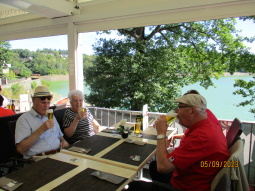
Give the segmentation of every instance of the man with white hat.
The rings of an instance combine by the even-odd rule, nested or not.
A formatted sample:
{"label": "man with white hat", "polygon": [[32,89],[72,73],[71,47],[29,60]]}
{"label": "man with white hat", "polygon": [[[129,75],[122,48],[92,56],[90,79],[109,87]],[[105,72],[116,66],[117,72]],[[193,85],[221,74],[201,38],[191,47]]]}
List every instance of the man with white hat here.
{"label": "man with white hat", "polygon": [[49,109],[52,98],[53,97],[46,86],[38,86],[35,90],[34,94],[32,95],[32,99],[33,105],[30,111],[25,113],[20,116],[16,123],[15,138],[17,150],[19,153],[23,154],[24,158],[32,158],[36,160],[47,157],[60,151],[60,148],[64,148],[69,146],[63,137],[63,133],[61,132],[60,127],[55,117],[52,119],[48,119],[45,112]]}
{"label": "man with white hat", "polygon": [[[179,146],[170,153],[167,152],[167,138],[166,134],[168,126],[167,123],[166,116],[162,115],[155,123],[157,131],[157,149],[156,153],[157,169],[159,173],[168,175],[172,172],[172,176],[164,187],[160,186],[160,189],[158,185],[159,184],[139,182],[132,182],[128,190],[186,190],[192,191],[201,190],[210,190],[211,182],[219,171],[223,166],[214,164],[223,164],[229,157],[226,139],[222,131],[216,124],[211,122],[207,117],[206,109],[207,105],[205,98],[198,94],[187,94],[176,100],[173,102],[178,103],[177,114],[177,118],[179,119],[179,123],[189,129]],[[163,188],[168,186],[168,189]]]}

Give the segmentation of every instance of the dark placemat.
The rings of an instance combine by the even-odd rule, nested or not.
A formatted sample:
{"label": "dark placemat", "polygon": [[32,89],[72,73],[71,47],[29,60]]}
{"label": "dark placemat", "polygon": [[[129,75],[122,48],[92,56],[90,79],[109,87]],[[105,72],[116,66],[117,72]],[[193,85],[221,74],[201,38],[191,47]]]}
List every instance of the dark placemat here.
{"label": "dark placemat", "polygon": [[41,187],[57,178],[66,173],[77,167],[76,165],[71,164],[56,160],[48,158],[46,158],[27,166],[6,176],[8,178],[10,178],[23,183],[20,187],[15,190],[16,191],[33,191]]}
{"label": "dark placemat", "polygon": [[[111,160],[128,164],[138,166],[156,149],[156,145],[148,144],[142,146],[131,143],[123,142],[123,143],[113,149],[109,152],[102,156],[102,158]],[[131,156],[135,156],[133,155],[138,155],[141,157],[140,161],[135,161],[130,158]]]}
{"label": "dark placemat", "polygon": [[107,137],[98,135],[93,135],[95,136],[87,137],[80,141],[73,144],[72,146],[78,147],[86,149],[91,149],[91,151],[86,155],[90,155],[93,156],[110,146],[118,141],[119,141],[119,139],[111,137]]}
{"label": "dark placemat", "polygon": [[127,178],[126,178],[119,184],[114,184],[104,180],[98,178],[90,174],[95,171],[97,171],[96,170],[88,168],[89,169],[84,170],[55,188],[54,187],[53,191],[71,191],[69,190],[76,191],[84,190],[89,191],[113,191],[118,189],[123,183],[127,181]]}

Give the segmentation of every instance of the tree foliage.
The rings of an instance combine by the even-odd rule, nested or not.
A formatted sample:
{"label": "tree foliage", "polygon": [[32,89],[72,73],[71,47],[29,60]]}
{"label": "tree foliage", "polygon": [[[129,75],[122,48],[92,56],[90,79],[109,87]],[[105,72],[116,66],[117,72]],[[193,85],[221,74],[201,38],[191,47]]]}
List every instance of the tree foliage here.
{"label": "tree foliage", "polygon": [[10,45],[9,42],[6,42],[0,41],[0,76],[4,75],[2,71],[4,67],[5,68],[6,67],[5,64],[7,64],[10,58],[11,53],[10,49]]}
{"label": "tree foliage", "polygon": [[[235,95],[240,95],[246,99],[245,101],[239,103],[237,106],[246,106],[250,105],[250,106],[254,106],[255,96],[255,77],[253,77],[253,80],[247,81],[241,79],[237,79],[234,85],[234,87],[239,88],[234,92],[232,93]],[[244,62],[242,64],[242,69],[254,76],[255,72],[255,55],[247,53],[243,55],[242,54]],[[242,20],[249,20],[253,21],[254,24],[255,22],[255,16],[251,16],[247,17],[241,17]],[[248,40],[247,41],[251,43],[254,42],[255,38],[255,35],[254,37]],[[251,113],[255,114],[255,108],[253,107],[250,110]]]}
{"label": "tree foliage", "polygon": [[67,50],[61,50],[57,51],[57,50],[46,49],[34,51],[30,51],[27,49],[16,49],[12,50],[9,50],[10,55],[11,55],[8,61],[8,63],[12,65],[11,69],[15,72],[17,76],[24,77],[28,77],[33,73],[44,75],[50,75],[67,74],[68,72],[68,65]]}
{"label": "tree foliage", "polygon": [[94,48],[96,55],[93,65],[85,70],[85,80],[91,89],[91,93],[85,97],[89,103],[99,106],[106,107],[116,107],[135,110],[141,110],[143,104],[148,104],[152,111],[166,112],[173,108],[172,102],[176,97],[180,96],[181,87],[192,83],[199,82],[202,86],[206,88],[212,85],[211,77],[218,78],[223,72],[228,71],[232,73],[238,69],[243,68],[241,64],[250,64],[253,57],[247,48],[243,45],[243,41],[251,39],[240,37],[235,28],[236,19],[223,19],[188,23],[183,23],[122,29],[118,29],[118,34],[125,37],[121,40],[111,39],[100,39]]}

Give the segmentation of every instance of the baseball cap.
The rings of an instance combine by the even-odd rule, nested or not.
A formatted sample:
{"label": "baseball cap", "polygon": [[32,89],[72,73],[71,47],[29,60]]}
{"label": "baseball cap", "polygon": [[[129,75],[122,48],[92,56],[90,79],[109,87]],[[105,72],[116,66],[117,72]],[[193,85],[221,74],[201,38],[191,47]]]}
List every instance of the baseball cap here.
{"label": "baseball cap", "polygon": [[174,103],[181,103],[196,107],[200,108],[205,110],[207,107],[207,103],[204,97],[198,94],[187,94],[183,96],[175,100],[174,99]]}

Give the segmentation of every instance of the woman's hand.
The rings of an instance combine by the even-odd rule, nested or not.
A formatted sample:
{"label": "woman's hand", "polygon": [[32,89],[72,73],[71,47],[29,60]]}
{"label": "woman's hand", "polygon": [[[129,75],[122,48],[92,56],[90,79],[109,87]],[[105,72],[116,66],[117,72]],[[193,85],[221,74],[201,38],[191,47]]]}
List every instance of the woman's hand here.
{"label": "woman's hand", "polygon": [[78,119],[76,120],[80,120],[83,119],[87,117],[87,111],[82,111],[82,108],[78,113],[76,117]]}

